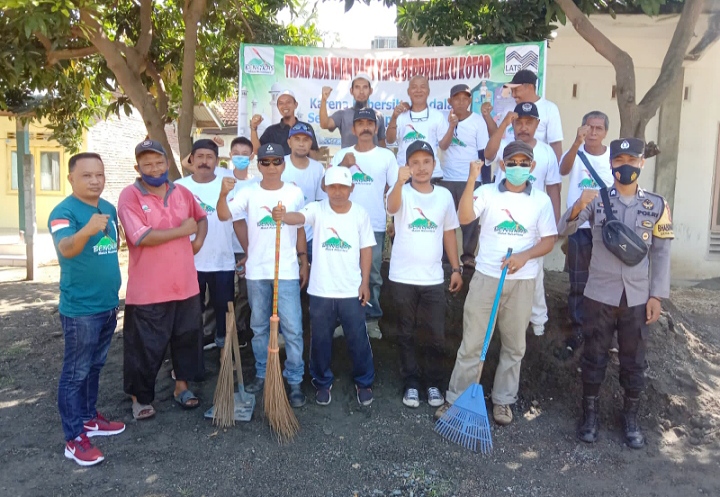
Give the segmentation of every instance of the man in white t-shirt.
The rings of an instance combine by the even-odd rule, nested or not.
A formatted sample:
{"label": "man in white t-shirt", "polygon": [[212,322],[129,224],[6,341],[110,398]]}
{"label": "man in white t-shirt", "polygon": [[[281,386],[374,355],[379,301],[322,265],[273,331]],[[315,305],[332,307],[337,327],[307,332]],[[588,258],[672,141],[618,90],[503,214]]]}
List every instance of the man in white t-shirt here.
{"label": "man in white t-shirt", "polygon": [[[562,144],[563,136],[561,120],[559,110],[556,104],[537,95],[537,76],[533,71],[527,70],[521,70],[516,73],[510,82],[504,85],[505,88],[511,89],[513,97],[517,103],[526,102],[534,103],[537,107],[539,112],[540,124],[536,134],[536,138],[550,145],[556,154],[556,159],[559,161],[562,154]],[[517,135],[513,136],[509,131],[509,139],[520,139]]]}
{"label": "man in white t-shirt", "polygon": [[[283,145],[270,143],[260,147],[258,151],[258,166],[263,177],[261,181],[240,190],[231,202],[227,201],[228,194],[233,191],[235,186],[233,178],[224,178],[217,208],[218,217],[222,220],[232,219],[238,225],[236,229],[240,242],[248,256],[245,267],[253,333],[252,346],[256,361],[256,378],[244,387],[251,393],[258,393],[264,389],[268,352],[269,322],[272,312],[276,233],[276,224],[272,217],[272,208],[281,203],[293,210],[299,210],[305,205],[301,189],[280,179],[285,166]],[[281,228],[278,295],[278,314],[285,341],[286,360],[283,374],[290,386],[289,400],[292,407],[302,407],[306,400],[301,388],[301,384],[304,372],[302,326],[302,314],[300,302],[300,289],[307,282],[308,274],[307,250],[304,230],[284,224]]]}
{"label": "man in white t-shirt", "polygon": [[408,164],[399,170],[398,180],[388,196],[387,212],[395,218],[395,238],[390,263],[389,278],[392,283],[392,293],[396,304],[398,341],[400,352],[400,371],[404,384],[403,405],[415,408],[420,406],[419,390],[424,386],[429,406],[439,407],[445,402],[440,386],[443,377],[442,364],[446,302],[442,258],[444,249],[450,262],[451,272],[449,291],[455,294],[462,286],[462,270],[459,263],[455,231],[459,224],[452,196],[444,187],[430,184],[436,160],[431,145],[424,141],[417,141],[408,146],[407,155]]}
{"label": "man in white t-shirt", "polygon": [[[322,181],[325,171],[321,163],[309,157],[309,153],[311,149],[313,136],[312,131],[303,123],[298,123],[289,131],[288,144],[291,150],[291,154],[285,157],[285,169],[282,175],[282,180],[299,187],[303,193],[305,205],[326,198],[322,188]],[[312,226],[306,225],[305,230],[308,248],[308,261],[312,264],[312,245],[313,233]]]}
{"label": "man in white t-shirt", "polygon": [[[475,272],[471,281],[464,307],[463,338],[457,356],[446,397],[448,403],[439,408],[435,417],[441,417],[463,392],[478,379],[478,368],[482,368],[480,358],[494,300],[502,270],[507,265],[508,271],[501,295],[497,318],[497,327],[501,335],[501,347],[492,390],[493,418],[501,426],[512,422],[512,406],[517,400],[521,363],[526,347],[526,328],[531,312],[539,258],[551,251],[557,237],[557,230],[550,200],[547,195],[533,186],[527,179],[535,166],[532,147],[523,141],[513,141],[506,146],[500,166],[506,173],[506,179],[499,184],[484,185],[474,191],[474,186],[482,165],[481,160],[473,163],[458,213],[459,220],[466,223],[479,217],[481,226],[480,245]],[[506,257],[508,248],[512,248],[512,256]]]}
{"label": "man in white t-shirt", "polygon": [[[492,105],[488,102],[483,103],[481,109],[482,117],[470,110],[472,102],[472,96],[469,86],[465,84],[459,84],[452,87],[448,101],[452,108],[448,118],[449,125],[445,134],[439,141],[439,148],[443,151],[441,164],[443,179],[440,184],[451,192],[456,210],[463,192],[468,175],[470,163],[478,159],[478,152],[486,147],[490,134],[498,129],[491,115]],[[463,252],[460,258],[463,265],[473,268],[479,233],[479,224],[475,221],[467,225],[461,226],[463,241]]]}
{"label": "man in white t-shirt", "polygon": [[[207,216],[208,226],[206,241],[194,257],[200,291],[202,310],[205,311],[205,293],[209,293],[209,304],[213,308],[215,316],[225,316],[228,302],[233,301],[234,293],[234,272],[235,264],[232,246],[233,230],[231,222],[219,220],[216,211],[216,207],[220,194],[223,177],[214,173],[219,162],[217,144],[210,139],[201,139],[192,144],[191,161],[194,165],[194,174],[174,181],[189,190]],[[224,347],[226,332],[226,319],[215,319],[215,345],[220,348]]]}
{"label": "man in white t-shirt", "polygon": [[[508,143],[500,138],[511,123],[514,127],[517,139],[533,147],[535,166],[529,178],[530,182],[534,188],[544,192],[550,197],[556,221],[559,220],[562,182],[557,159],[549,145],[535,138],[535,134],[540,122],[537,108],[534,103],[524,102],[516,106],[514,112],[508,113],[495,133],[491,136],[485,151],[486,160],[492,161],[497,156],[504,156],[503,148]],[[538,260],[538,273],[536,281],[536,290],[530,323],[536,336],[544,335],[544,327],[548,320],[548,311],[545,298],[543,258]],[[495,183],[499,184],[505,177],[502,168],[497,168]]]}
{"label": "man in white t-shirt", "polygon": [[[426,77],[419,75],[410,79],[407,93],[412,103],[402,102],[395,107],[386,132],[387,143],[398,143],[397,166],[404,166],[406,162],[406,150],[411,143],[418,140],[428,141],[435,151],[439,146],[439,140],[445,135],[448,124],[441,112],[428,106],[428,99],[430,92],[429,83]],[[433,173],[433,179],[440,180],[443,176],[443,172],[438,163]]]}
{"label": "man in white t-shirt", "polygon": [[[609,120],[607,115],[599,111],[593,111],[584,116],[573,145],[563,156],[560,165],[561,175],[569,175],[567,202],[568,210],[572,207],[585,189],[600,189],[582,160],[579,154],[583,154],[605,185],[609,187],[614,183],[610,162],[609,149],[603,142],[607,135]],[[568,358],[583,342],[583,293],[588,280],[592,246],[592,229],[587,221],[573,234],[568,237],[566,264],[568,270],[570,285],[568,300],[568,308],[573,334],[566,340],[563,357]]]}
{"label": "man in white t-shirt", "polygon": [[352,368],[358,402],[362,405],[370,405],[373,400],[372,386],[374,379],[373,357],[365,323],[365,309],[370,297],[369,277],[375,240],[369,216],[363,207],[349,199],[354,187],[351,170],[343,167],[329,168],[325,176],[326,200],[311,203],[299,212],[286,212],[285,206],[273,208],[273,218],[291,225],[311,225],[316,233],[314,253],[315,257],[308,287],[310,316],[312,331],[310,358],[310,371],[316,391],[316,403],[327,406],[331,401],[331,390],[334,378],[331,368],[333,333],[338,320],[342,325],[352,363]]}
{"label": "man in white t-shirt", "polygon": [[354,187],[349,200],[365,208],[370,217],[376,243],[372,250],[372,267],[370,277],[370,288],[371,296],[366,307],[368,333],[371,338],[381,338],[378,321],[382,315],[379,300],[382,278],[380,272],[382,261],[382,250],[384,246],[387,218],[385,210],[384,198],[385,192],[396,183],[398,169],[395,157],[391,151],[385,148],[376,146],[372,140],[375,135],[376,123],[373,110],[365,108],[355,111],[353,131],[358,138],[357,145],[339,151],[333,158],[331,166],[344,166],[351,170]]}

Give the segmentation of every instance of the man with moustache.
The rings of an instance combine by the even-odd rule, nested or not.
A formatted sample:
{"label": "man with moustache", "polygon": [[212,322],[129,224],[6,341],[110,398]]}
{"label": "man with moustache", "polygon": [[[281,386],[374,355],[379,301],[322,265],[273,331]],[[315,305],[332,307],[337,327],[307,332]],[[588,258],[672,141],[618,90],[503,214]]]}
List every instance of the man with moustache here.
{"label": "man with moustache", "polygon": [[[353,132],[353,122],[355,110],[368,107],[368,101],[373,91],[371,77],[365,73],[357,73],[351,82],[351,93],[355,101],[352,108],[341,109],[334,112],[332,116],[328,116],[327,101],[332,91],[331,87],[326,86],[322,87],[322,95],[320,107],[320,127],[331,132],[338,128],[341,135],[341,147],[345,148],[357,145],[357,137]],[[386,147],[386,133],[385,118],[379,111],[375,111],[377,124],[377,130],[374,139],[374,143],[382,147]]]}

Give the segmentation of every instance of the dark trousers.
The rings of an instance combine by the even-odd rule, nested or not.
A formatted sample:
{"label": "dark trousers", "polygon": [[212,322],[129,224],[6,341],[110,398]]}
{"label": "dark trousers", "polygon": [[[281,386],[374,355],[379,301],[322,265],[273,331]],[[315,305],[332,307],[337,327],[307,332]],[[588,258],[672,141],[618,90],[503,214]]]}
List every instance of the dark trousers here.
{"label": "dark trousers", "polygon": [[63,363],[58,388],[58,406],[66,442],[74,439],[84,431],[83,423],[97,417],[96,404],[98,396],[100,372],[105,364],[113,335],[117,322],[117,308],[92,315],[75,317],[60,316],[65,342]]}
{"label": "dark trousers", "polygon": [[573,335],[579,335],[582,333],[583,323],[583,308],[584,290],[588,280],[590,262],[592,250],[592,230],[589,228],[583,228],[568,237],[567,262],[567,266],[569,277],[570,287],[568,299],[568,309],[572,327]]}
{"label": "dark trousers", "polygon": [[365,323],[365,309],[356,297],[332,299],[310,295],[311,344],[310,361],[310,370],[314,386],[318,388],[328,388],[332,385],[334,378],[331,368],[333,333],[338,321],[342,325],[352,363],[352,374],[355,384],[361,388],[371,387],[374,381],[374,367],[372,351]]}
{"label": "dark trousers", "polygon": [[[228,302],[234,301],[234,283],[235,271],[204,272],[198,271],[197,273],[201,296],[206,297],[200,299],[201,303],[201,312],[205,312],[206,307],[212,307],[214,312],[215,330],[215,341],[218,346],[223,348],[226,334],[226,321],[225,316],[228,309]],[[209,296],[209,303],[205,303]]]}
{"label": "dark trousers", "polygon": [[[479,220],[477,219],[467,225],[461,225],[462,237],[462,255],[471,257],[474,260],[480,232]],[[466,181],[443,181],[439,184],[448,189],[453,197],[455,208],[457,209],[464,190],[466,185]],[[475,188],[479,187],[480,183],[476,181]]]}
{"label": "dark trousers", "polygon": [[[404,388],[439,387],[442,379],[442,355],[444,343],[444,331],[446,303],[444,284],[424,286],[392,282],[392,292],[397,311],[397,326],[400,355],[400,371],[404,384]],[[418,362],[418,354],[422,360]]]}
{"label": "dark trousers", "polygon": [[646,323],[646,305],[628,307],[624,292],[619,306],[613,306],[601,303],[589,298],[584,297],[584,314],[593,318],[587,320],[583,328],[585,343],[581,359],[583,384],[600,385],[604,380],[609,357],[609,350],[615,330],[617,330],[620,368],[619,377],[621,386],[627,391],[639,392],[645,388],[646,350],[646,340],[649,327]]}
{"label": "dark trousers", "polygon": [[141,404],[150,404],[154,399],[154,390],[156,378],[162,364],[168,345],[170,345],[172,362],[177,380],[192,381],[201,379],[203,372],[202,339],[202,316],[200,306],[200,297],[196,295],[188,299],[147,305],[125,305],[123,352],[124,358],[124,393],[135,396]]}

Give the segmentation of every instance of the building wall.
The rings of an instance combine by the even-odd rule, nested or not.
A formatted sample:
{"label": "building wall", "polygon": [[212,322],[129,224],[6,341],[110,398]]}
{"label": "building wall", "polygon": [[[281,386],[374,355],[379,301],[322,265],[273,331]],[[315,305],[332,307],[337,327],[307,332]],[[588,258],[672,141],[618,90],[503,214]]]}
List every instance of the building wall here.
{"label": "building wall", "polygon": [[[69,154],[57,142],[44,139],[30,139],[30,148],[34,158],[35,171],[36,211],[37,226],[40,231],[46,231],[48,218],[51,211],[70,191],[70,186],[67,180],[67,161]],[[12,172],[11,167],[11,153],[16,150],[16,139],[7,137],[9,133],[14,135],[16,128],[16,121],[6,117],[0,117],[0,230],[17,230],[19,225],[18,195],[16,190],[12,190],[11,185]],[[59,153],[60,174],[59,191],[43,191],[40,187],[40,155],[43,151]],[[32,136],[48,132],[40,123],[31,123],[28,128]]]}

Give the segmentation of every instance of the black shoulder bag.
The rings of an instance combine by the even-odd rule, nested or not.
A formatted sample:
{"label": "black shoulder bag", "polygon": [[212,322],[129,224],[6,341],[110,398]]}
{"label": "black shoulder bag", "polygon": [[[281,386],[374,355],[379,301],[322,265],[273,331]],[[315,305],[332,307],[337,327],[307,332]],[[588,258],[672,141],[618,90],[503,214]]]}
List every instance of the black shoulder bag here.
{"label": "black shoulder bag", "polygon": [[632,227],[629,227],[615,217],[612,211],[607,187],[590,164],[587,158],[583,152],[578,151],[577,154],[600,188],[600,193],[603,203],[606,219],[602,229],[603,243],[608,250],[625,264],[629,266],[634,266],[640,263],[647,255],[648,249],[645,243]]}

